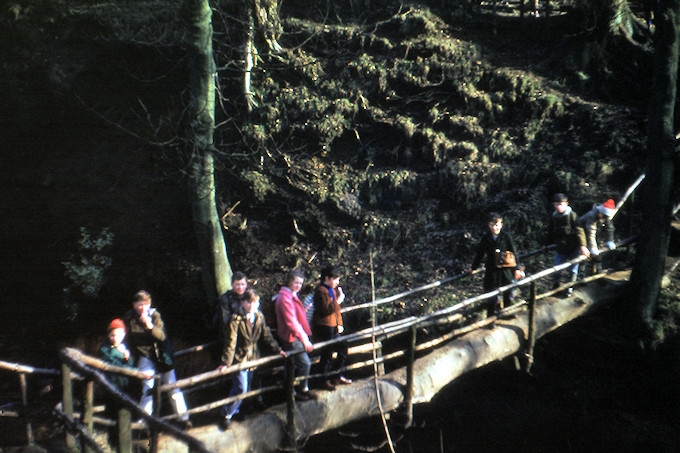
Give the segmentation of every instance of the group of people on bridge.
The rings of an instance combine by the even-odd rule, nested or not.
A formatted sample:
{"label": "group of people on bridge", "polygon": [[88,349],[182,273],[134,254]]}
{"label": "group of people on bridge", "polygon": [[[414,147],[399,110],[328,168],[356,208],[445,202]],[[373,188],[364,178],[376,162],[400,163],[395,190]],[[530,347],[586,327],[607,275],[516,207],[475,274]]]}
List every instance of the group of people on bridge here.
{"label": "group of people on bridge", "polygon": [[[340,307],[346,297],[340,285],[341,271],[331,266],[322,269],[319,283],[306,304],[297,296],[306,278],[301,271],[291,270],[274,299],[276,331],[273,335],[260,309],[260,295],[253,289],[249,289],[247,276],[239,270],[232,275],[232,287],[213,302],[211,323],[221,346],[218,370],[226,373],[229,366],[259,358],[262,351],[284,355],[296,350],[293,358],[294,369],[285,371],[302,377],[295,389],[295,399],[299,401],[318,399],[317,393],[309,388],[308,377],[311,367],[310,353],[314,347],[313,343],[335,339],[343,333],[344,329]],[[133,296],[131,309],[121,318],[116,318],[109,324],[107,338],[99,350],[98,357],[104,361],[122,367],[136,368],[146,376],[142,383],[140,405],[147,414],[153,414],[153,400],[154,376],[159,375],[162,385],[176,382],[172,348],[160,312],[152,306],[151,295],[142,289]],[[337,386],[350,384],[352,380],[340,374],[347,358],[347,345],[340,341],[336,346],[323,351],[320,357],[319,367],[322,378],[319,384],[320,389],[331,391]],[[255,376],[253,369],[245,369],[233,373],[229,397],[245,394],[250,390]],[[192,426],[182,390],[176,388],[169,394],[173,409],[178,416],[178,424],[186,430]],[[232,418],[239,412],[242,400],[238,399],[221,407],[220,428],[230,428]],[[120,391],[133,392],[129,378],[110,373],[109,379]],[[107,412],[112,413],[118,406],[113,397],[107,397]]]}
{"label": "group of people on bridge", "polygon": [[[598,236],[598,231],[603,230],[605,235],[603,245],[609,250],[615,250],[613,217],[616,211],[615,200],[610,199],[601,204],[596,204],[580,218],[569,205],[567,196],[562,193],[556,193],[553,198],[553,211],[548,222],[547,233],[543,241],[543,249],[554,244],[556,251],[553,262],[554,266],[561,265],[582,255],[588,256],[594,264],[593,272],[600,272],[601,264]],[[510,284],[524,277],[524,266],[517,261],[518,254],[511,234],[503,229],[503,217],[496,213],[490,213],[488,224],[488,232],[484,234],[478,244],[470,272],[484,262],[485,270],[483,289],[488,292]],[[487,304],[487,315],[492,316],[500,308],[511,305],[514,301],[514,292],[507,291],[501,296],[489,298]],[[578,279],[579,264],[575,263],[568,268],[568,280],[572,283]],[[559,271],[553,279],[553,288],[560,288],[564,276]],[[573,286],[569,286],[564,293],[567,298],[573,295]]]}
{"label": "group of people on bridge", "polygon": [[[298,296],[306,278],[300,270],[290,270],[274,299],[274,319],[266,320],[260,309],[260,295],[253,289],[248,288],[248,278],[242,271],[232,274],[232,287],[212,303],[210,321],[221,346],[218,370],[226,372],[230,366],[259,358],[262,351],[286,356],[294,351],[293,359],[294,367],[285,371],[301,378],[295,389],[295,398],[300,401],[316,399],[318,394],[310,389],[308,379],[311,367],[310,353],[314,348],[314,343],[338,339],[344,330],[341,308],[345,295],[340,285],[341,271],[331,266],[321,270],[319,283],[304,303]],[[161,384],[175,383],[176,379],[171,347],[161,314],[152,305],[151,295],[142,289],[133,296],[131,309],[120,319],[115,319],[109,324],[107,339],[99,350],[99,358],[119,366],[136,368],[147,376],[142,383],[140,406],[150,415],[153,411],[154,376],[160,375]],[[584,255],[594,258],[599,256],[597,231],[602,226],[606,234],[604,244],[609,249],[615,249],[612,218],[617,209],[612,199],[596,205],[580,218],[571,208],[565,195],[558,192],[553,199],[553,208],[543,246],[555,244],[554,265],[562,264]],[[503,216],[491,212],[488,222],[488,230],[479,241],[471,269],[485,263],[484,291],[491,291],[523,278],[524,266],[517,261],[518,254],[511,234],[503,228]],[[318,367],[320,372],[319,388],[331,392],[339,385],[351,384],[351,380],[341,374],[347,359],[347,345],[341,341],[332,348],[323,349]],[[253,369],[243,369],[232,375],[229,397],[234,397],[249,392],[255,378]],[[183,429],[191,426],[183,393],[175,387],[170,394],[172,406]],[[242,400],[238,399],[221,407],[220,428],[229,429],[232,418],[240,411]],[[490,298],[486,307],[487,315],[492,316],[501,308],[513,303],[513,291],[507,291],[501,296]],[[128,377],[110,375],[111,382],[122,391],[130,392]],[[577,281],[578,263],[569,268],[569,282]],[[557,272],[554,282],[555,289],[561,285],[561,275]],[[564,295],[571,297],[574,288],[570,286]],[[268,325],[275,323],[277,331],[273,334]]]}

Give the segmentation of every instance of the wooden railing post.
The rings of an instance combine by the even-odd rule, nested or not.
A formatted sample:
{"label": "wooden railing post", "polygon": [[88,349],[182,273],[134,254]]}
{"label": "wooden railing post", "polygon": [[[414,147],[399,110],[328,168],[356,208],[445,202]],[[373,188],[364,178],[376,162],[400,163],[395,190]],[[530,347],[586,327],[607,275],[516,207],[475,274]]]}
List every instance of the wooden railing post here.
{"label": "wooden railing post", "polygon": [[533,359],[535,340],[535,323],[536,301],[536,283],[532,282],[530,286],[529,311],[527,343],[526,348],[526,354],[525,371],[528,375],[531,371],[531,368],[533,364]]}
{"label": "wooden railing post", "polygon": [[[86,427],[89,433],[93,434],[94,423],[93,422],[93,414],[94,384],[92,380],[88,379],[85,384],[85,390],[83,410],[82,417],[82,422]],[[85,453],[92,453],[93,451],[90,447],[86,445],[84,449]]]}
{"label": "wooden railing post", "polygon": [[[376,359],[381,359],[382,357],[382,342],[377,342],[374,347],[375,347],[375,355]],[[385,366],[384,361],[382,361],[378,363],[377,368],[377,372],[378,376],[381,376],[385,374]]]}
{"label": "wooden railing post", "polygon": [[28,416],[28,407],[27,388],[27,384],[26,377],[25,373],[19,373],[20,387],[21,387],[22,405],[23,409],[22,413],[26,426],[26,433],[28,447],[34,444],[34,440],[32,430],[32,426]]}
{"label": "wooden railing post", "polygon": [[[161,406],[162,394],[160,387],[161,387],[161,375],[159,374],[154,377],[153,400],[153,404],[152,413],[154,417],[160,417],[161,410]],[[158,445],[159,435],[158,430],[152,428],[151,433],[151,438],[150,453],[158,453]]]}
{"label": "wooden railing post", "polygon": [[413,394],[414,372],[414,367],[417,337],[417,329],[415,325],[410,327],[410,342],[408,351],[406,375],[406,383],[404,395],[404,414],[405,416],[404,427],[409,427],[412,422]]}
{"label": "wooden railing post", "polygon": [[[71,375],[71,370],[69,366],[65,364],[62,364],[62,404],[63,412],[71,419],[73,419],[73,393]],[[70,432],[70,430],[66,430],[65,442],[67,451],[76,451],[76,439]]]}
{"label": "wooden railing post", "polygon": [[131,419],[132,419],[130,410],[126,408],[121,408],[118,412],[118,449],[119,453],[132,453],[132,440]]}
{"label": "wooden railing post", "polygon": [[287,414],[287,427],[286,427],[288,447],[288,451],[297,452],[297,431],[295,419],[296,404],[295,401],[295,357],[292,356],[287,357],[286,370],[286,382]]}

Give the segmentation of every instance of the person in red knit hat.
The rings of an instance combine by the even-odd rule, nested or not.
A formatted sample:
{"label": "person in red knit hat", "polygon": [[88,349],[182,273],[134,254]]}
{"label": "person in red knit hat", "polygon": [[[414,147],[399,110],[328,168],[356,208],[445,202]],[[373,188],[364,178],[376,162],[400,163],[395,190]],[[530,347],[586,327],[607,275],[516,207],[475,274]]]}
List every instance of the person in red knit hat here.
{"label": "person in red knit hat", "polygon": [[[590,211],[580,217],[579,222],[584,230],[586,236],[587,246],[590,250],[593,266],[587,266],[588,270],[593,273],[598,273],[602,271],[602,266],[600,254],[599,241],[609,250],[614,250],[616,247],[614,240],[614,236],[615,230],[612,219],[616,211],[616,205],[613,199],[609,199],[601,204],[595,204]],[[605,236],[598,238],[598,231],[602,231]]]}

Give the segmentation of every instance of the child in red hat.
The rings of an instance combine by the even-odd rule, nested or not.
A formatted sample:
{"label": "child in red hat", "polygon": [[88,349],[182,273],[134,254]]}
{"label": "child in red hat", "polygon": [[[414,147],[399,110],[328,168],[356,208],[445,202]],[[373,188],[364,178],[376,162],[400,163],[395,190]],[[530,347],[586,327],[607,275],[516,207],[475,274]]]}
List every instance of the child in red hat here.
{"label": "child in red hat", "polygon": [[[129,350],[123,342],[126,334],[125,323],[120,319],[115,319],[110,322],[107,331],[107,338],[103,343],[98,352],[98,357],[102,360],[116,366],[133,368],[133,359]],[[124,391],[128,391],[129,383],[129,379],[121,375],[111,373],[106,376],[112,384],[120,390]]]}
{"label": "child in red hat", "polygon": [[616,205],[613,199],[609,199],[601,204],[595,204],[589,212],[580,217],[579,222],[584,230],[586,237],[587,244],[594,262],[594,266],[590,271],[594,273],[599,273],[602,269],[601,259],[599,255],[600,251],[598,245],[598,231],[603,231],[604,238],[600,237],[599,239],[603,239],[603,245],[609,250],[614,250],[616,247],[614,240],[614,234],[615,230],[612,219],[616,211]]}

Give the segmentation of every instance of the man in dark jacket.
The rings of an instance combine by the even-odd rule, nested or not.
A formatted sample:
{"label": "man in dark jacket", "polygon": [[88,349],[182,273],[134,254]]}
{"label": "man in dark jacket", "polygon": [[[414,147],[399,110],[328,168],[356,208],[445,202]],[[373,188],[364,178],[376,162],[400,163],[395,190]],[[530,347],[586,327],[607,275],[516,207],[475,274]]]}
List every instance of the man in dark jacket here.
{"label": "man in dark jacket", "polygon": [[[586,245],[586,240],[584,231],[578,220],[578,216],[568,204],[568,200],[565,194],[559,193],[554,196],[553,201],[554,211],[551,216],[548,228],[548,233],[545,240],[544,246],[552,244],[556,244],[556,253],[554,259],[553,265],[556,266],[572,260],[581,255],[590,256],[590,252]],[[578,272],[579,266],[578,263],[569,267],[569,281],[574,282],[578,279]],[[555,273],[553,288],[559,287],[561,283],[562,272]],[[573,293],[573,286],[567,289],[567,297],[571,297]]]}
{"label": "man in dark jacket", "polygon": [[248,286],[247,277],[243,272],[237,271],[233,273],[231,282],[232,288],[227,291],[218,298],[215,302],[214,311],[213,326],[218,332],[220,340],[225,340],[220,336],[225,333],[232,314],[239,311],[241,306],[241,301]]}
{"label": "man in dark jacket", "polygon": [[[511,252],[516,258],[518,255],[512,237],[509,232],[503,230],[503,216],[492,212],[489,216],[488,230],[482,237],[477,247],[476,254],[472,266],[473,271],[484,261],[485,265],[485,273],[483,287],[484,291],[488,292],[512,283],[516,280],[520,279],[522,275],[521,268],[517,263],[513,266],[502,265],[499,261],[501,252]],[[487,316],[492,316],[500,306],[500,297],[493,297],[487,300]],[[503,296],[504,306],[511,305],[513,299],[512,291],[506,291]]]}
{"label": "man in dark jacket", "polygon": [[[176,382],[174,366],[171,362],[172,357],[165,358],[163,351],[163,343],[167,344],[167,335],[164,323],[159,312],[151,306],[152,301],[151,296],[147,291],[141,290],[134,295],[131,309],[126,313],[124,318],[127,330],[126,342],[130,349],[135,360],[136,366],[142,373],[161,374],[161,384],[164,385]],[[170,397],[174,411],[180,416],[180,426],[189,429],[191,425],[184,396],[180,389],[175,388],[171,392]],[[142,387],[142,395],[140,404],[146,413],[153,414],[153,398],[154,378],[143,380]]]}

